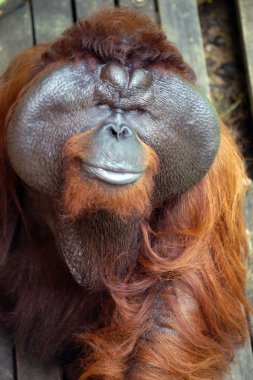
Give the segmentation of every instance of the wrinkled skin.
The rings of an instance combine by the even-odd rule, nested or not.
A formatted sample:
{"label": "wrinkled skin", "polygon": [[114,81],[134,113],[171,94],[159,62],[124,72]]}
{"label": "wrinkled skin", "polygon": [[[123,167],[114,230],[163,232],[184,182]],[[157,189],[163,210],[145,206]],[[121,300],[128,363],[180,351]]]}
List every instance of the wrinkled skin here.
{"label": "wrinkled skin", "polygon": [[[60,192],[63,179],[62,160],[62,150],[65,143],[72,137],[89,131],[89,153],[81,158],[80,170],[84,181],[100,181],[104,187],[111,186],[121,187],[129,186],[139,180],[145,169],[145,153],[140,140],[147,144],[157,153],[159,160],[159,171],[155,179],[155,186],[152,197],[153,204],[158,205],[166,199],[182,193],[199,181],[208,170],[214,159],[219,145],[220,131],[216,114],[206,99],[189,83],[172,73],[161,73],[151,69],[140,69],[132,70],[119,65],[109,63],[90,70],[82,64],[65,65],[49,73],[39,82],[35,81],[32,87],[21,99],[10,120],[8,128],[8,152],[13,167],[22,180],[33,189],[42,192],[54,211],[49,225],[72,273],[80,284],[92,287],[99,282],[98,274],[91,275],[92,269],[83,268],[83,261],[86,256],[84,236],[85,224],[82,220],[66,221],[60,216],[54,201],[50,200],[50,194]],[[112,229],[118,228],[113,224]]]}

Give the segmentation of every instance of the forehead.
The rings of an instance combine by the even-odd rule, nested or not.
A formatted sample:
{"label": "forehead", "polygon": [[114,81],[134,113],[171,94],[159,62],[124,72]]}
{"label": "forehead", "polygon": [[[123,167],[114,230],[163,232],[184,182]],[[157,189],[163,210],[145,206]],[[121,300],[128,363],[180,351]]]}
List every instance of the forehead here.
{"label": "forehead", "polygon": [[174,73],[169,71],[159,71],[152,67],[144,69],[132,69],[115,63],[90,65],[85,62],[79,62],[64,64],[47,72],[37,80],[35,79],[33,84],[28,91],[28,95],[34,103],[38,102],[45,107],[56,103],[71,107],[77,108],[79,103],[85,108],[98,103],[103,104],[107,104],[113,108],[132,109],[148,107],[150,112],[159,117],[157,110],[157,104],[160,105],[159,114],[164,105],[168,109],[179,105],[189,110],[197,101],[205,102],[204,98],[191,83]]}

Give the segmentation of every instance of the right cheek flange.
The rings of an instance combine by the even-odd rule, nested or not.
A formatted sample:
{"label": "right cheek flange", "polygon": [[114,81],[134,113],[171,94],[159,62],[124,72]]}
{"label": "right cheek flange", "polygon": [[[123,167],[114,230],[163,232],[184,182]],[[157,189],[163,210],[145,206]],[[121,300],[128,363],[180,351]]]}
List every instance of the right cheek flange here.
{"label": "right cheek flange", "polygon": [[34,131],[30,131],[28,127],[22,127],[22,116],[18,113],[13,115],[9,123],[7,133],[7,152],[11,165],[16,173],[22,180],[25,183],[34,189],[46,193],[53,193],[57,191],[60,183],[60,153],[61,149],[56,143],[48,141],[44,136],[39,133],[34,136]]}

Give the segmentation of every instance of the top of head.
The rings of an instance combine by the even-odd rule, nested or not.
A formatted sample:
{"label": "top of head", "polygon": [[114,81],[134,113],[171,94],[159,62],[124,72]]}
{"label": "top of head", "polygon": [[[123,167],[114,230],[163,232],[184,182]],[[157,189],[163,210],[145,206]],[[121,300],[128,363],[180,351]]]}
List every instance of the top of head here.
{"label": "top of head", "polygon": [[89,180],[102,181],[103,184],[130,186],[136,182],[147,168],[146,159],[147,152],[140,144],[148,145],[158,156],[159,172],[156,177],[156,191],[160,200],[183,192],[195,184],[210,168],[218,149],[220,137],[219,123],[216,113],[206,99],[193,85],[195,78],[193,71],[183,60],[177,49],[167,40],[161,29],[144,16],[125,8],[113,8],[101,11],[86,20],[82,20],[64,33],[62,37],[47,47],[41,58],[40,70],[23,92],[9,122],[8,131],[8,153],[15,171],[28,185],[44,192],[57,191],[61,182],[61,165],[63,148],[70,139],[78,135],[82,141],[83,167]]}
{"label": "top of head", "polygon": [[72,60],[81,59],[86,61],[92,58],[101,64],[111,62],[119,63],[125,66],[135,68],[148,66],[152,64],[157,64],[178,73],[182,76],[191,81],[195,81],[195,75],[192,69],[184,61],[174,44],[169,42],[161,28],[147,17],[130,9],[124,7],[122,8],[107,8],[99,11],[88,18],[81,20],[63,33],[62,37],[54,42],[45,53],[43,58],[49,63],[56,62],[60,60]]}

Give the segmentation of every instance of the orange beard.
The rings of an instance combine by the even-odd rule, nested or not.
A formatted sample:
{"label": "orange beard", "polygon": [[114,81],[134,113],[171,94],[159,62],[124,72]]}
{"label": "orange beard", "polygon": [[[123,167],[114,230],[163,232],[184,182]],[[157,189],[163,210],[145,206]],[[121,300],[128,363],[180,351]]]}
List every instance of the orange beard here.
{"label": "orange beard", "polygon": [[118,185],[112,185],[95,178],[93,179],[88,177],[81,167],[81,159],[89,157],[90,147],[90,143],[92,131],[75,136],[70,139],[65,146],[63,152],[65,163],[65,176],[63,186],[63,193],[62,202],[65,215],[71,217],[80,217],[84,211],[92,212],[101,209],[105,209],[118,215],[123,218],[139,215],[145,216],[149,214],[151,209],[151,204],[150,199],[153,188],[153,180],[158,168],[158,158],[155,152],[147,145],[141,142],[143,148],[145,152],[146,160],[145,165],[146,169],[138,180],[134,183],[122,186]]}

